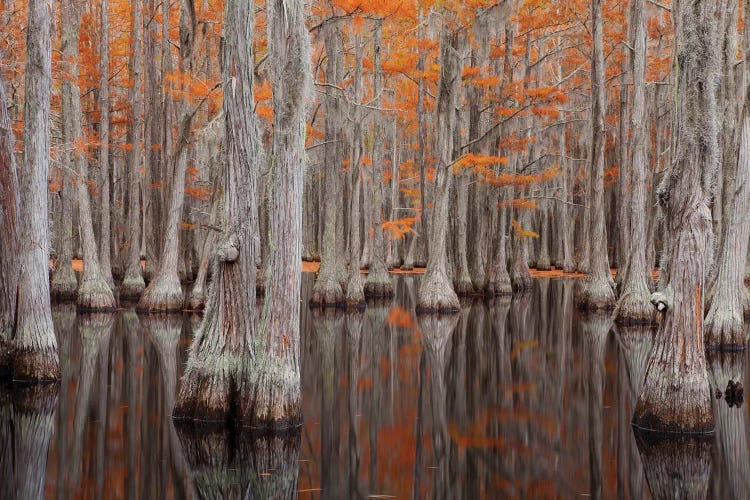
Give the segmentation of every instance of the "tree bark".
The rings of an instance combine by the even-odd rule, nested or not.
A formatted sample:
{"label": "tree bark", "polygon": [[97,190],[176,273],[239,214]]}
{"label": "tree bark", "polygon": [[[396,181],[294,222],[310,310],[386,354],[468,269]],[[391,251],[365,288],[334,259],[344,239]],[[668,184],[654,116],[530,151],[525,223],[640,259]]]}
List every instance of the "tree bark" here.
{"label": "tree bark", "polygon": [[[163,312],[178,311],[182,309],[184,302],[184,295],[179,275],[180,237],[183,208],[189,146],[191,138],[191,131],[194,113],[190,108],[188,98],[184,97],[180,105],[181,113],[181,121],[175,149],[172,159],[172,168],[173,176],[171,186],[169,208],[163,246],[156,274],[144,291],[138,304],[138,309],[151,312],[159,311]],[[195,43],[195,12],[192,0],[182,0],[180,14],[180,64],[182,73],[189,73],[192,69],[193,44]]]}
{"label": "tree bark", "polygon": [[68,161],[75,171],[75,189],[79,210],[79,229],[83,258],[83,274],[81,283],[78,289],[77,304],[82,310],[97,311],[115,310],[116,303],[112,290],[105,280],[100,270],[88,187],[88,168],[82,126],[81,96],[78,84],[79,73],[78,66],[79,53],[78,46],[78,37],[84,5],[81,0],[63,0],[61,5],[62,21],[62,56],[66,77],[62,83],[64,125],[67,130],[66,137],[66,147],[70,152]]}
{"label": "tree bark", "polygon": [[[374,127],[373,154],[371,168],[371,178],[372,200],[370,227],[373,231],[372,244],[372,253],[368,276],[364,285],[365,297],[370,298],[392,297],[395,293],[385,261],[385,251],[384,234],[382,225],[383,211],[383,187],[384,141],[385,133],[381,111],[376,111],[374,117]],[[382,107],[383,82],[383,73],[381,53],[382,37],[382,20],[376,20],[374,44],[374,84],[375,106]]]}
{"label": "tree bark", "polygon": [[646,148],[647,126],[645,75],[647,52],[646,9],[645,0],[634,0],[631,4],[632,14],[631,18],[633,35],[633,107],[631,128],[632,132],[632,149],[631,188],[629,236],[629,253],[620,252],[620,256],[627,259],[627,264],[623,261],[618,261],[618,273],[626,272],[615,314],[616,320],[620,323],[646,324],[653,321],[654,310],[650,303],[650,293],[647,277],[651,271],[646,262],[646,241],[645,204],[647,152]]}
{"label": "tree bark", "polygon": [[651,299],[663,315],[649,361],[643,391],[636,406],[633,424],[638,427],[660,431],[687,433],[713,432],[714,423],[704,350],[703,333],[704,299],[707,268],[712,259],[713,238],[709,206],[710,182],[717,173],[718,149],[716,95],[719,56],[713,2],[699,0],[688,3],[678,3],[673,13],[675,21],[675,105],[673,122],[674,148],[673,162],[659,187],[659,202],[664,212],[667,237],[665,256],[668,260],[668,273],[666,287]]}
{"label": "tree bark", "polygon": [[128,99],[132,107],[132,120],[128,135],[131,148],[128,154],[128,219],[129,233],[127,249],[127,264],[125,274],[120,289],[120,299],[130,301],[135,301],[139,299],[145,288],[141,263],[141,248],[140,171],[142,161],[143,123],[143,99],[141,88],[143,67],[142,38],[143,25],[142,18],[143,0],[133,0],[133,52],[130,62],[130,72],[133,85],[129,90]]}
{"label": "tree bark", "polygon": [[592,196],[588,199],[591,222],[591,233],[587,244],[589,248],[589,267],[587,277],[579,282],[576,292],[576,302],[579,307],[588,310],[611,309],[615,304],[615,295],[610,285],[611,277],[608,260],[604,199],[604,177],[606,133],[604,116],[606,112],[606,92],[604,72],[602,0],[591,0],[591,9],[593,32],[593,52],[591,77],[592,99],[592,133],[591,156]]}
{"label": "tree bark", "polygon": [[[747,299],[747,292],[744,281],[745,268],[748,252],[750,233],[750,222],[746,216],[750,207],[750,67],[750,26],[746,25],[744,37],[744,69],[743,73],[744,101],[741,118],[738,156],[734,156],[734,139],[724,138],[724,155],[722,167],[726,175],[732,177],[733,182],[724,185],[728,190],[724,195],[728,200],[728,209],[724,211],[724,238],[718,263],[718,274],[709,311],[705,320],[705,347],[732,350],[746,347],[746,338],[743,326],[744,310]],[[734,170],[730,170],[726,165],[731,161],[735,162]],[[745,1],[745,14],[750,13],[750,8]],[[727,107],[733,107],[735,103],[728,103]],[[725,127],[734,125],[725,123]],[[733,85],[726,85],[730,90]]]}
{"label": "tree bark", "polygon": [[99,163],[100,173],[101,209],[99,251],[99,263],[102,276],[111,289],[115,286],[112,274],[111,259],[111,221],[109,145],[109,9],[109,0],[102,0],[101,9],[100,71],[99,106],[100,114],[99,143]]}
{"label": "tree bark", "polygon": [[13,367],[14,380],[37,381],[59,380],[60,368],[56,340],[51,313],[48,271],[49,263],[48,208],[48,181],[50,142],[50,119],[49,115],[51,82],[51,9],[47,0],[30,0],[28,4],[27,45],[24,116],[24,167],[21,177],[21,239],[20,243],[21,271],[18,287],[18,296]]}
{"label": "tree bark", "polygon": [[20,209],[20,190],[14,149],[15,139],[8,110],[8,103],[2,76],[0,76],[0,378],[9,373],[11,368],[13,341],[18,293],[20,259],[19,255]]}
{"label": "tree bark", "polygon": [[350,253],[349,278],[346,288],[346,303],[348,309],[360,309],[366,306],[364,292],[364,280],[360,271],[359,261],[361,253],[361,204],[360,199],[363,186],[362,158],[363,152],[363,144],[361,112],[359,104],[362,99],[362,57],[363,43],[358,35],[355,35],[354,41],[355,47],[354,90],[354,105],[351,113],[353,118],[351,143],[352,153],[351,162],[353,175],[355,179],[353,189],[350,198]]}
{"label": "tree bark", "polygon": [[434,150],[437,157],[433,206],[429,231],[429,253],[426,273],[421,279],[418,295],[417,312],[458,312],[459,302],[447,272],[447,253],[446,249],[449,201],[453,174],[452,164],[453,160],[456,100],[460,83],[461,65],[457,51],[457,35],[449,31],[447,27],[443,26],[440,35],[440,58],[441,62],[436,109],[436,133]]}
{"label": "tree bark", "polygon": [[305,21],[305,0],[270,0],[267,4],[269,53],[272,63],[274,130],[270,188],[270,245],[272,250],[266,278],[266,301],[259,330],[253,380],[254,405],[251,426],[278,429],[302,425],[302,411],[300,381],[300,319],[301,265],[303,178],[306,165],[305,151],[306,109],[312,86],[310,62],[310,43]]}
{"label": "tree bark", "polygon": [[[323,211],[324,218],[322,222],[324,227],[320,270],[316,278],[309,303],[313,306],[328,307],[338,307],[344,304],[344,291],[340,279],[343,270],[344,256],[338,254],[339,247],[338,240],[344,238],[344,234],[337,231],[338,220],[344,216],[342,205],[341,173],[342,159],[341,154],[343,137],[342,130],[341,96],[334,94],[333,88],[327,88],[325,100],[326,106],[324,160],[323,161],[325,195]],[[338,85],[343,76],[343,33],[338,23],[330,22],[323,29],[327,59],[325,72],[326,82],[332,85]],[[355,260],[354,267],[358,267]]]}
{"label": "tree bark", "polygon": [[255,202],[257,173],[264,161],[254,109],[253,90],[253,67],[254,59],[252,47],[254,20],[254,6],[240,0],[228,0],[225,5],[224,46],[222,57],[222,75],[224,102],[226,169],[224,180],[224,234],[214,262],[213,277],[203,320],[193,339],[184,377],[173,416],[178,419],[193,419],[216,422],[222,425],[232,419],[243,421],[250,419],[252,394],[251,371],[255,366],[255,286],[247,286],[256,283],[255,250],[252,238],[257,230],[256,212],[252,208]]}

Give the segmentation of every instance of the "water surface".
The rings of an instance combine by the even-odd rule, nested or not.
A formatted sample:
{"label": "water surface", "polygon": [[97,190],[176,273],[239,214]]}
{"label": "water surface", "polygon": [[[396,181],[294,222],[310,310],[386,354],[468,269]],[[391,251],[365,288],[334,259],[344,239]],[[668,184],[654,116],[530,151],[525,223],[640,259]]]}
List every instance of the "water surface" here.
{"label": "water surface", "polygon": [[[629,423],[652,342],[652,332],[642,328],[613,328],[607,317],[581,315],[573,309],[573,279],[537,280],[533,292],[501,300],[465,302],[459,316],[420,319],[413,314],[418,276],[398,276],[394,301],[370,304],[364,313],[303,310],[301,351],[304,424],[300,431],[281,438],[234,432],[218,433],[178,431],[170,418],[193,329],[200,319],[194,315],[146,316],[127,311],[109,315],[81,315],[71,306],[55,306],[54,314],[62,363],[62,381],[57,387],[0,389],[0,498],[110,498],[147,499],[243,497],[356,498],[569,498],[582,496],[633,498],[668,495],[725,498],[750,498],[750,461],[747,442],[747,408],[716,400],[717,434],[706,440],[656,441],[635,435]],[[746,352],[711,356],[709,363],[711,385],[724,389],[729,379],[745,381]],[[304,275],[303,305],[312,288],[312,274]]]}

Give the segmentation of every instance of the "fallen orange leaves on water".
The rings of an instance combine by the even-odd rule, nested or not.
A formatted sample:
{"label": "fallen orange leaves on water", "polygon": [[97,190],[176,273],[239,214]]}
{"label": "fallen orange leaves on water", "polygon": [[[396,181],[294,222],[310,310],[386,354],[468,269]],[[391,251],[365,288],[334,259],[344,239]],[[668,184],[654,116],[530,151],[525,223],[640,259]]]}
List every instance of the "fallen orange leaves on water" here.
{"label": "fallen orange leaves on water", "polygon": [[[556,278],[560,277],[573,278],[585,278],[585,274],[576,272],[572,273],[565,273],[562,269],[558,269],[553,266],[550,270],[544,270],[530,269],[531,276],[539,278]],[[307,273],[317,273],[320,268],[320,262],[316,261],[302,261],[302,272]],[[390,270],[390,274],[420,275],[426,272],[425,268],[420,267],[409,270],[396,269]],[[83,268],[83,264],[81,259],[73,259],[72,264],[74,271],[78,272],[82,272]],[[658,279],[658,270],[654,269],[652,274],[654,279]],[[614,277],[617,273],[617,269],[610,269]],[[145,260],[142,260],[142,265],[145,269]],[[54,262],[50,258],[50,265],[53,266]],[[362,270],[362,273],[367,274],[368,270]]]}

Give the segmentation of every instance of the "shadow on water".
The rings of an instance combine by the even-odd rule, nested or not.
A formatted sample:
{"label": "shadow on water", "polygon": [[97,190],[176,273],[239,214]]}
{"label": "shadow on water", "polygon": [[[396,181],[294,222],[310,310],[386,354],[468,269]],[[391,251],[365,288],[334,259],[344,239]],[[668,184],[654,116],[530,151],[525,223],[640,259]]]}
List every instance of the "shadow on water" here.
{"label": "shadow on water", "polygon": [[[0,387],[0,500],[8,498],[275,498],[534,498],[590,496],[604,498],[692,497],[743,498],[750,496],[747,409],[734,390],[729,401],[724,393],[729,381],[746,383],[747,353],[711,353],[708,360],[712,391],[719,387],[722,397],[714,400],[718,432],[708,440],[659,440],[634,433],[629,422],[641,389],[654,332],[647,328],[612,326],[607,316],[583,315],[573,307],[573,282],[565,280],[538,280],[530,293],[492,299],[463,301],[459,315],[417,317],[414,311],[419,278],[400,275],[395,281],[396,297],[389,302],[370,302],[365,311],[311,310],[302,306],[301,358],[304,423],[299,432],[279,437],[174,427],[171,417],[192,334],[201,319],[194,315],[139,315],[132,311],[93,315],[77,314],[73,306],[54,307],[63,378],[58,385],[26,388]],[[312,275],[304,275],[303,296],[311,291]]]}

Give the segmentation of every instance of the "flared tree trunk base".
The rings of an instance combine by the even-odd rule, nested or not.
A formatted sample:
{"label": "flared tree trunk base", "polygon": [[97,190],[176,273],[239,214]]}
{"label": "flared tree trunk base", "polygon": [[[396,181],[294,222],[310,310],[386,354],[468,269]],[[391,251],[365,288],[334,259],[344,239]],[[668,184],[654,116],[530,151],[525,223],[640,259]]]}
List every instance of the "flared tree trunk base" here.
{"label": "flared tree trunk base", "polygon": [[703,329],[704,333],[704,345],[706,349],[733,351],[742,350],[746,348],[746,343],[743,316],[727,308],[721,307],[715,310],[712,308],[705,320]]}
{"label": "flared tree trunk base", "polygon": [[146,286],[141,273],[138,269],[137,271],[128,270],[123,279],[119,291],[119,296],[122,301],[135,302],[141,298]]}
{"label": "flared tree trunk base", "polygon": [[580,310],[587,311],[602,311],[613,310],[616,304],[614,292],[608,280],[604,279],[594,279],[588,277],[578,281],[575,291],[575,301],[576,305]]}
{"label": "flared tree trunk base", "polygon": [[78,285],[76,275],[71,266],[67,264],[54,272],[50,286],[50,295],[53,301],[76,301]]}
{"label": "flared tree trunk base", "polygon": [[558,267],[564,271],[562,272],[569,273],[575,273],[576,271],[576,266],[575,262],[571,259],[567,260],[563,260],[561,263],[560,262]]}
{"label": "flared tree trunk base", "polygon": [[299,372],[283,361],[275,359],[270,359],[266,362],[260,362],[256,376],[252,377],[252,393],[255,398],[247,398],[242,400],[240,405],[238,419],[242,426],[273,432],[284,431],[296,428],[302,425],[302,411]]}
{"label": "flared tree trunk base", "polygon": [[705,370],[686,370],[673,374],[667,366],[662,367],[657,360],[646,374],[642,393],[637,403],[632,421],[633,426],[646,431],[676,434],[707,434],[715,431],[711,392]]}
{"label": "flared tree trunk base", "polygon": [[137,305],[137,310],[144,312],[178,312],[182,310],[184,306],[184,294],[178,275],[173,273],[161,273],[155,278],[144,291]]}
{"label": "flared tree trunk base", "polygon": [[361,274],[358,270],[351,275],[346,288],[346,306],[347,310],[362,310],[366,308],[366,303],[363,284],[364,280]]}
{"label": "flared tree trunk base", "polygon": [[615,322],[622,325],[647,325],[654,324],[655,314],[655,310],[650,301],[650,293],[648,289],[630,292],[626,290],[621,296],[617,304],[615,311]]}
{"label": "flared tree trunk base", "polygon": [[12,375],[14,381],[25,383],[50,383],[58,381],[61,377],[59,358],[55,349],[51,348],[40,350],[33,350],[20,348],[15,350],[13,354]]}
{"label": "flared tree trunk base", "polygon": [[456,294],[460,297],[468,297],[474,295],[475,291],[472,281],[467,272],[454,281],[454,290]]}
{"label": "flared tree trunk base", "polygon": [[447,276],[440,272],[426,273],[422,279],[419,290],[416,311],[419,314],[450,313],[458,312],[460,309],[460,303],[457,295],[453,289]]}
{"label": "flared tree trunk base", "polygon": [[533,279],[527,267],[525,270],[520,270],[512,274],[511,278],[512,290],[515,292],[522,292],[529,291],[533,289]]}
{"label": "flared tree trunk base", "polygon": [[543,271],[547,271],[551,270],[551,262],[549,258],[544,258],[540,257],[537,261],[535,266],[537,270]]}
{"label": "flared tree trunk base", "polygon": [[173,413],[173,418],[178,421],[192,421],[211,426],[222,427],[233,418],[233,409],[236,405],[236,391],[230,377],[220,373],[214,374],[202,374],[194,372],[186,375],[183,381]]}
{"label": "flared tree trunk base", "polygon": [[83,311],[100,312],[114,311],[117,307],[117,302],[111,289],[104,279],[100,277],[95,279],[84,280],[78,290],[77,305],[78,309]]}
{"label": "flared tree trunk base", "polygon": [[509,275],[503,278],[499,277],[491,277],[484,288],[484,294],[486,297],[501,296],[512,296],[513,290]]}
{"label": "flared tree trunk base", "polygon": [[390,298],[394,296],[394,289],[390,275],[386,269],[383,266],[382,269],[371,269],[364,284],[364,294],[366,299],[377,298]]}
{"label": "flared tree trunk base", "polygon": [[189,309],[194,310],[201,310],[205,307],[206,301],[206,293],[204,285],[196,281],[196,286],[194,286],[189,297],[188,301],[188,305]]}
{"label": "flared tree trunk base", "polygon": [[337,277],[333,273],[320,274],[316,277],[309,303],[309,307],[345,307],[346,301],[344,293]]}

